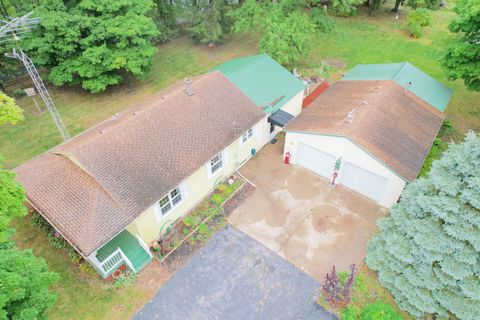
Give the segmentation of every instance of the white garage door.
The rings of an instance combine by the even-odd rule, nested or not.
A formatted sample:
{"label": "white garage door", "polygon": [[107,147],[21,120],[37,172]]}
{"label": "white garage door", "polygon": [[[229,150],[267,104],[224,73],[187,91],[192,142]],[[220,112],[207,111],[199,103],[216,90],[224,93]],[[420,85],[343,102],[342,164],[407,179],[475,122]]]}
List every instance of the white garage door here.
{"label": "white garage door", "polygon": [[328,179],[330,179],[333,172],[336,159],[337,158],[332,155],[324,152],[312,147],[299,143],[298,148],[297,155],[297,159],[296,163],[325,177]]}
{"label": "white garage door", "polygon": [[351,163],[345,162],[344,166],[341,172],[341,184],[346,186],[378,202],[380,201],[385,191],[388,181],[385,177],[380,176],[372,172]]}

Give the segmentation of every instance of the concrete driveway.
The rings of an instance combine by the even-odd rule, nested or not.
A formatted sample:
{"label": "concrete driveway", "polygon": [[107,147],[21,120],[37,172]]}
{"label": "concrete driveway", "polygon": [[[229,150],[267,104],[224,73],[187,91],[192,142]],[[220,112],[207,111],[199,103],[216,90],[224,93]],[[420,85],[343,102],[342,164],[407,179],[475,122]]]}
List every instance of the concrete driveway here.
{"label": "concrete driveway", "polygon": [[369,199],[347,188],[340,186],[332,189],[327,180],[299,166],[283,164],[282,154],[283,142],[281,138],[275,145],[270,144],[264,147],[255,158],[246,163],[239,172],[258,186],[252,195],[239,207],[233,212],[229,219],[232,224],[286,259],[318,280],[323,281],[324,276],[334,264],[339,270],[346,270],[350,264],[361,262],[365,256],[368,239],[377,231],[376,220],[386,214],[386,210]]}
{"label": "concrete driveway", "polygon": [[284,319],[289,320],[299,319],[306,320],[332,320],[337,318],[326,311],[315,302],[320,286],[318,282],[254,240],[233,227],[229,226],[218,233],[209,242],[186,266],[179,270],[143,309],[133,317],[137,320],[149,319],[190,320],[213,320],[217,319],[244,320]]}

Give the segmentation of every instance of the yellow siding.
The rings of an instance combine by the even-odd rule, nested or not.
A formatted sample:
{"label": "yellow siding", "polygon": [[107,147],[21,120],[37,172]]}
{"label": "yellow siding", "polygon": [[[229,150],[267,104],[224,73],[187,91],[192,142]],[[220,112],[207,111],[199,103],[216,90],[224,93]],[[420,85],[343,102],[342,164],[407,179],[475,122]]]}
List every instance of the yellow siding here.
{"label": "yellow siding", "polygon": [[137,234],[148,244],[159,238],[161,230],[165,231],[167,227],[176,220],[189,212],[214,189],[216,183],[221,179],[227,177],[235,171],[239,165],[250,157],[252,148],[257,148],[262,145],[262,134],[260,129],[264,120],[262,119],[255,127],[254,136],[244,144],[241,143],[241,138],[236,141],[227,147],[227,164],[218,172],[213,177],[209,177],[208,168],[208,164],[205,164],[184,181],[185,186],[187,190],[187,196],[182,202],[159,221],[157,221],[154,205],[139,216],[127,229],[133,234]]}

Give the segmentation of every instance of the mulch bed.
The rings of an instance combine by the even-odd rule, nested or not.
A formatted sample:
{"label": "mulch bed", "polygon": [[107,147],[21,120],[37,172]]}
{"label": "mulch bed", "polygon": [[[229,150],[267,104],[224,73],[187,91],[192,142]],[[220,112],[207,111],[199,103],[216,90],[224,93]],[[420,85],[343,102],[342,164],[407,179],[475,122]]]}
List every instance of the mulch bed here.
{"label": "mulch bed", "polygon": [[[196,241],[194,242],[186,241],[179,247],[165,260],[161,264],[173,272],[187,263],[196,252],[205,245],[209,241]],[[224,203],[224,213],[208,221],[207,224],[212,227],[218,227],[221,219],[225,219],[252,194],[255,189],[250,183],[247,182],[237,191],[235,195]],[[216,229],[212,236],[213,237],[219,230],[223,228],[223,224],[221,227]]]}

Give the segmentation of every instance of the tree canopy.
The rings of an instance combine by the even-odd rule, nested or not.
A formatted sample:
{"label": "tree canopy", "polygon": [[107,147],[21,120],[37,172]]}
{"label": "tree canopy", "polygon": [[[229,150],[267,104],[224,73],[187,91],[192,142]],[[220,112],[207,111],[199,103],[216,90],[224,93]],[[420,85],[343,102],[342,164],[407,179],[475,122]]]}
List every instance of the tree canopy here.
{"label": "tree canopy", "polygon": [[14,99],[8,96],[4,93],[0,91],[0,125],[8,122],[12,124],[15,124],[20,121],[24,119],[23,111],[16,103]]}
{"label": "tree canopy", "polygon": [[21,44],[31,54],[37,65],[47,67],[50,71],[48,78],[56,85],[67,85],[80,84],[85,89],[93,93],[104,91],[108,86],[120,83],[129,75],[141,78],[151,66],[156,49],[151,43],[158,34],[154,21],[146,15],[152,8],[153,4],[151,0],[86,0],[76,1],[46,0],[35,10],[43,20]]}
{"label": "tree canopy", "polygon": [[228,6],[225,0],[198,0],[188,9],[189,13],[188,15],[189,25],[188,30],[194,40],[204,44],[211,43],[218,43],[222,41],[225,34],[229,32],[230,24],[227,15]]}
{"label": "tree canopy", "polygon": [[42,259],[36,258],[30,250],[20,251],[16,248],[0,249],[0,319],[16,319],[29,320],[46,319],[45,311],[54,304],[57,296],[49,291],[49,286],[58,280],[57,273],[49,272],[46,262]]}
{"label": "tree canopy", "polygon": [[267,53],[281,64],[290,66],[296,63],[303,57],[307,56],[311,49],[311,39],[315,29],[316,25],[303,10],[305,3],[299,0],[283,0],[278,3],[264,2],[259,3],[254,0],[246,0],[240,8],[229,14],[235,19],[234,27],[234,31],[238,32],[253,31],[262,31],[262,36],[259,43],[260,50]]}
{"label": "tree canopy", "polygon": [[419,319],[431,314],[445,320],[452,313],[457,319],[476,320],[480,312],[480,275],[478,267],[480,260],[480,137],[470,132],[462,144],[451,144],[440,160],[434,162],[431,170],[426,178],[420,178],[406,187],[399,203],[391,208],[390,215],[379,222],[380,232],[371,239],[368,246],[367,265],[377,272],[382,285],[389,289],[399,306]]}
{"label": "tree canopy", "polygon": [[448,72],[448,76],[450,80],[463,79],[466,86],[471,90],[480,91],[480,1],[476,0],[459,0],[456,5],[455,11],[459,17],[452,21],[449,27],[451,31],[459,34],[459,39],[451,46],[447,50],[443,63]]}

